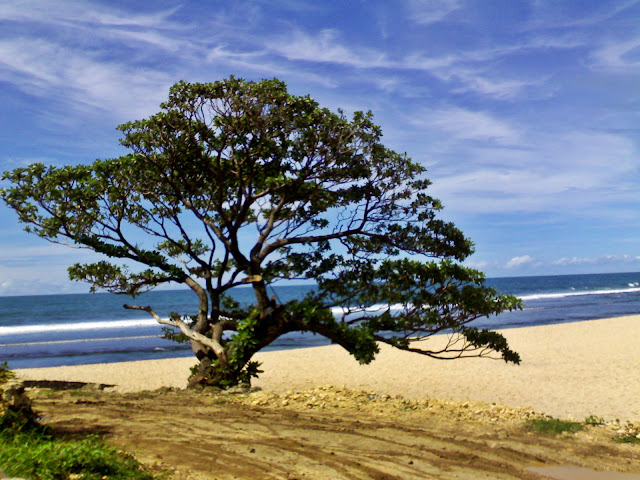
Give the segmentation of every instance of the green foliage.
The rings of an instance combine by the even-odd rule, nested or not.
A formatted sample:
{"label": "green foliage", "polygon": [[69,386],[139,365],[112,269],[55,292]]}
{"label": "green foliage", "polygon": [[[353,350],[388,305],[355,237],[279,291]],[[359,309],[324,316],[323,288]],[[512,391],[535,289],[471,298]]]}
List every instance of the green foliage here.
{"label": "green foliage", "polygon": [[37,415],[33,410],[29,409],[14,410],[12,409],[5,409],[0,416],[0,432],[26,432],[40,428],[39,424],[37,422]]}
{"label": "green foliage", "polygon": [[[350,119],[340,110],[332,113],[309,97],[289,95],[285,84],[277,79],[250,82],[233,77],[213,83],[176,83],[156,115],[119,126],[128,155],[87,165],[55,167],[36,164],[3,174],[11,186],[0,191],[0,197],[15,211],[27,230],[53,242],[69,243],[101,253],[106,259],[95,263],[74,265],[68,270],[72,279],[90,283],[92,290],[101,289],[132,296],[172,282],[190,288],[197,297],[197,314],[191,317],[173,313],[174,327],[188,326],[188,332],[168,329],[167,337],[188,342],[207,368],[198,368],[198,377],[227,384],[259,373],[256,365],[249,363],[253,354],[290,331],[308,331],[324,336],[348,350],[362,364],[374,360],[380,342],[437,358],[495,355],[517,364],[520,359],[499,333],[475,330],[466,325],[473,320],[522,307],[520,301],[485,286],[483,273],[460,265],[473,251],[473,245],[455,225],[437,217],[443,205],[430,195],[424,166],[382,145],[382,132],[370,112],[355,112]],[[318,291],[302,301],[281,305],[267,293],[273,284],[291,280],[316,282]],[[255,303],[245,310],[229,300],[230,289],[249,284],[255,296]],[[427,349],[418,343],[444,331],[460,338],[444,351]],[[335,318],[331,310],[343,306],[345,315]],[[154,314],[150,306],[140,308]]]}
{"label": "green foliage", "polygon": [[5,401],[2,394],[3,393],[2,386],[15,377],[14,372],[9,369],[7,362],[3,362],[0,366],[0,432],[18,432],[31,430],[39,427],[37,420],[37,413],[32,410],[29,399],[24,404],[9,406]]}
{"label": "green foliage", "polygon": [[[262,363],[255,361],[244,362],[234,359],[228,365],[217,359],[210,361],[208,372],[202,376],[199,384],[203,386],[214,386],[225,390],[238,385],[250,386],[252,378],[257,378],[262,371],[259,368]],[[202,364],[190,367],[190,380],[197,375],[201,374]]]}
{"label": "green foliage", "polygon": [[[254,353],[259,350],[260,337],[256,331],[259,321],[259,312],[254,308],[243,321],[238,322],[237,331],[233,334],[228,342],[230,346],[225,361],[216,358],[210,362],[212,367],[210,376],[204,379],[202,383],[217,386],[226,389],[239,384],[250,385],[252,378],[256,378],[261,373],[260,362],[248,361]],[[192,376],[197,371],[193,369]]]}
{"label": "green foliage", "polygon": [[529,428],[538,433],[550,435],[557,435],[565,432],[574,433],[582,430],[584,425],[580,422],[569,421],[552,418],[550,419],[536,419],[528,421]]}
{"label": "green foliage", "polygon": [[604,425],[605,424],[605,420],[601,417],[597,417],[593,415],[589,415],[591,416],[586,417],[584,421],[585,425],[596,426]]}
{"label": "green foliage", "polygon": [[625,443],[640,444],[640,439],[638,436],[634,435],[625,435],[614,439],[618,443]]}
{"label": "green foliage", "polygon": [[153,480],[153,476],[130,455],[124,454],[106,444],[97,437],[91,436],[77,441],[56,437],[40,431],[15,433],[0,432],[0,470],[12,476],[18,476],[35,480],[50,480],[67,479],[72,474],[80,474],[82,479],[93,480],[100,480],[106,477],[112,480]]}
{"label": "green foliage", "polygon": [[6,383],[6,382],[11,379],[16,377],[15,376],[14,372],[9,369],[8,365],[9,364],[5,361],[0,364],[0,384]]}

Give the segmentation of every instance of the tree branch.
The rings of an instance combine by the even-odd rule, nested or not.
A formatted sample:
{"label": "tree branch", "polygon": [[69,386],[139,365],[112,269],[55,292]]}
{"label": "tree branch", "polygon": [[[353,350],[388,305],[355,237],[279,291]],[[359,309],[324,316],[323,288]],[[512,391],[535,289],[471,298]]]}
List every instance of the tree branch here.
{"label": "tree branch", "polygon": [[125,304],[122,306],[126,309],[147,311],[158,323],[179,328],[182,333],[191,340],[198,342],[212,349],[218,358],[222,359],[226,358],[224,349],[220,343],[201,334],[190,329],[182,320],[176,319],[163,319],[152,310],[150,306],[141,306]]}

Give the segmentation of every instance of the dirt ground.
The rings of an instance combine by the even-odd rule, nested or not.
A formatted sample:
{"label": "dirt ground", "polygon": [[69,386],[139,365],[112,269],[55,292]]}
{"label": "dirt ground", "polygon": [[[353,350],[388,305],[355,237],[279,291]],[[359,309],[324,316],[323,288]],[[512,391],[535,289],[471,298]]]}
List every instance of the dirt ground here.
{"label": "dirt ground", "polygon": [[40,386],[28,392],[44,422],[58,430],[70,433],[95,433],[103,435],[109,443],[134,453],[139,460],[156,471],[167,471],[169,480],[204,479],[300,480],[493,479],[545,479],[529,469],[537,467],[576,466],[600,470],[640,473],[640,445],[615,443],[615,428],[590,426],[581,432],[552,437],[530,432],[525,421],[540,415],[526,409],[511,409],[488,404],[440,402],[433,400],[418,402],[331,387],[317,388],[312,391],[277,395],[263,392],[224,394],[175,390],[122,394],[87,386],[77,390],[78,385],[48,389]]}

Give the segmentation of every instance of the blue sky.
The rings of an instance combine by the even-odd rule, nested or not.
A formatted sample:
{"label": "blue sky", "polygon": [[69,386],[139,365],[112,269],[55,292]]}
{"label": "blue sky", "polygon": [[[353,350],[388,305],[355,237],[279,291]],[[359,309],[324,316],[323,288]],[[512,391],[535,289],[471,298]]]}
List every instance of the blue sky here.
{"label": "blue sky", "polygon": [[[218,1],[139,1],[16,0],[0,3],[0,171],[38,162],[58,165],[86,163],[123,154],[116,125],[154,114],[175,81],[216,81],[232,74],[251,80],[278,77],[296,94],[309,94],[329,109],[372,110],[383,130],[385,144],[426,165],[433,184],[431,193],[444,203],[443,217],[455,222],[476,244],[476,252],[467,263],[495,276],[640,271],[640,1],[479,0],[313,1],[282,0]],[[86,291],[88,287],[67,281],[66,267],[74,262],[94,259],[89,253],[47,243],[23,232],[14,215],[4,204],[0,206],[0,295]]]}

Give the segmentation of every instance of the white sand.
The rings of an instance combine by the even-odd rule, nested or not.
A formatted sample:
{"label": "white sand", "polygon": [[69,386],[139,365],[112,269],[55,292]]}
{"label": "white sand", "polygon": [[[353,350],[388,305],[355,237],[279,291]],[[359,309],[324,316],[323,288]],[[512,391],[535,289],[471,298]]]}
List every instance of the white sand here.
{"label": "white sand", "polygon": [[[332,346],[260,353],[255,358],[263,363],[264,372],[253,384],[267,390],[278,392],[302,390],[321,385],[337,385],[418,399],[432,398],[482,401],[512,406],[530,406],[539,411],[563,418],[570,417],[581,420],[590,415],[612,419],[640,421],[640,315],[601,320],[503,330],[512,348],[522,355],[522,364],[517,366],[502,361],[476,358],[444,361],[385,347],[371,365],[362,366],[338,346]],[[174,359],[63,367],[17,370],[24,379],[80,381],[116,385],[121,392],[155,389],[164,386],[184,387],[195,358]]]}

